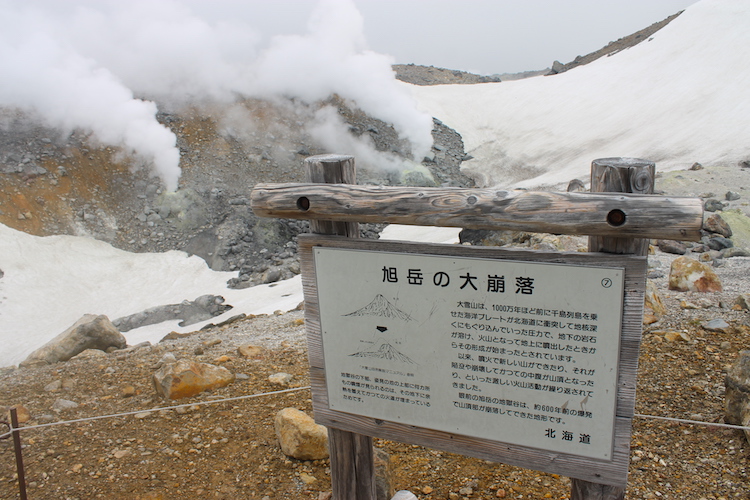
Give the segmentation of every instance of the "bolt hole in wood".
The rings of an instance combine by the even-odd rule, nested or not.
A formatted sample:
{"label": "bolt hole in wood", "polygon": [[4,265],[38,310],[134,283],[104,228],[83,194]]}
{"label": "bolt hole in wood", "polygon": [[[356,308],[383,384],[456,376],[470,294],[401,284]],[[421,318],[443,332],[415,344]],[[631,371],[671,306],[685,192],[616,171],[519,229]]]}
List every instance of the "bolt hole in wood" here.
{"label": "bolt hole in wood", "polygon": [[310,202],[308,198],[306,197],[301,197],[297,199],[297,203],[296,204],[298,209],[302,211],[308,211],[310,207]]}
{"label": "bolt hole in wood", "polygon": [[624,212],[618,209],[614,209],[609,212],[606,219],[609,225],[616,227],[622,226],[626,221],[626,216]]}

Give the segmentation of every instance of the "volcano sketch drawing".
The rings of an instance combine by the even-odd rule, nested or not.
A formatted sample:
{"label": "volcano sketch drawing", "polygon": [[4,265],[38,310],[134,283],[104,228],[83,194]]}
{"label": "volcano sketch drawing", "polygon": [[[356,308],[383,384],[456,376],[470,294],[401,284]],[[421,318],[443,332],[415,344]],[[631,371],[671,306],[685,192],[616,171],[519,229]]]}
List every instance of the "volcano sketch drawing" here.
{"label": "volcano sketch drawing", "polygon": [[349,355],[355,357],[357,357],[381,359],[410,364],[418,364],[407,356],[399,351],[391,344],[382,338],[378,338],[370,347]]}
{"label": "volcano sketch drawing", "polygon": [[381,294],[377,294],[375,298],[367,305],[353,312],[343,315],[346,316],[375,316],[383,318],[392,318],[407,321],[412,321],[412,318],[406,313],[402,311],[392,304]]}

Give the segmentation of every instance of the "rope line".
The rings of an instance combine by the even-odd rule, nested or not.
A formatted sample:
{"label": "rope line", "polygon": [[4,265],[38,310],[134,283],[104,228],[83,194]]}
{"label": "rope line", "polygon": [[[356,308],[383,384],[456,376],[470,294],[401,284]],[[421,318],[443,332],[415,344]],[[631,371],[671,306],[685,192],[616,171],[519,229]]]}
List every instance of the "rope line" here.
{"label": "rope line", "polygon": [[[208,405],[240,400],[256,398],[265,396],[282,394],[310,389],[310,385],[305,387],[293,388],[270,392],[207,401],[181,404],[172,406],[153,408],[114,414],[102,415],[77,419],[55,422],[43,424],[39,424],[16,428],[16,430],[28,430],[89,421],[111,418],[126,416],[144,413],[150,413],[158,411],[197,406]],[[0,439],[12,435],[12,431],[4,434],[0,435]]]}
{"label": "rope line", "polygon": [[685,419],[670,417],[658,416],[639,414],[634,414],[635,417],[646,418],[669,421],[713,427],[717,427],[741,430],[750,431],[750,427],[746,426],[742,426],[729,424],[709,422]]}
{"label": "rope line", "polygon": [[[226,402],[257,398],[265,396],[281,394],[311,389],[309,385],[304,387],[294,388],[270,392],[214,400],[176,405],[165,407],[159,407],[121,413],[95,416],[83,418],[15,428],[16,431],[23,431],[42,428],[103,419],[127,416],[144,413],[150,413],[158,411],[222,403]],[[641,414],[635,413],[634,417],[647,419],[651,419],[711,427],[715,427],[746,431],[750,431],[750,426],[743,426],[669,417]],[[7,438],[12,436],[13,430],[0,435],[0,440]]]}

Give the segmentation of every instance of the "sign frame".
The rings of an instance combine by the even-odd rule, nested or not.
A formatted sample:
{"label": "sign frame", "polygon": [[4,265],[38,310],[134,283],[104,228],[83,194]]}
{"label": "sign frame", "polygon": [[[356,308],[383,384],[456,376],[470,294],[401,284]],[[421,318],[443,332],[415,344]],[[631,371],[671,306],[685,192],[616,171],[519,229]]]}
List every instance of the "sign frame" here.
{"label": "sign frame", "polygon": [[[626,487],[629,461],[629,446],[634,408],[638,357],[641,335],[647,264],[646,257],[592,253],[559,253],[488,247],[410,243],[380,240],[362,240],[343,237],[308,234],[299,236],[300,259],[305,300],[305,313],[314,415],[317,423],[328,427],[370,436],[424,446],[464,455],[618,487]],[[576,455],[473,437],[397,422],[378,419],[331,409],[329,405],[317,278],[313,252],[313,247],[320,247],[445,257],[459,257],[479,259],[522,261],[544,264],[563,264],[587,267],[622,268],[624,284],[618,366],[612,459],[608,460]]]}

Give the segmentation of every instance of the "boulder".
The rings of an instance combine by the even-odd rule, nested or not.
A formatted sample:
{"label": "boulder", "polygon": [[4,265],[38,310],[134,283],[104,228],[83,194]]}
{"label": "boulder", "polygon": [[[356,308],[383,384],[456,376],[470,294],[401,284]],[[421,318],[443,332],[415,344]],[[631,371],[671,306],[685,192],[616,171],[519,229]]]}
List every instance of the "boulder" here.
{"label": "boulder", "polygon": [[727,222],[723,219],[721,215],[714,213],[705,219],[703,223],[703,229],[708,232],[718,234],[723,237],[730,238],[733,234],[731,228]]}
{"label": "boulder", "polygon": [[673,261],[670,270],[668,289],[672,290],[681,291],[708,292],[722,292],[722,287],[721,282],[715,272],[707,265],[689,257],[682,256],[677,258]]}
{"label": "boulder", "polygon": [[199,297],[192,301],[186,300],[179,304],[172,304],[154,307],[131,315],[115,319],[113,323],[120,331],[125,332],[144,326],[180,319],[179,326],[188,326],[218,316],[234,307],[223,303],[225,299],[221,296],[208,294]]}
{"label": "boulder", "polygon": [[202,363],[186,360],[180,360],[174,363],[164,364],[153,376],[153,382],[156,392],[167,399],[174,400],[193,396],[207,390],[217,389],[228,385],[235,380],[235,375],[225,368],[206,363]]}
{"label": "boulder", "polygon": [[316,424],[312,418],[303,412],[294,408],[285,408],[278,412],[274,420],[276,434],[283,452],[288,456],[301,460],[312,460],[328,458],[328,436],[326,427]]}
{"label": "boulder", "polygon": [[66,361],[88,349],[96,349],[104,351],[112,347],[119,349],[125,348],[127,344],[125,337],[118,331],[105,315],[93,315],[89,314],[84,316],[72,326],[41,347],[30,354],[19,366],[25,367],[43,364],[51,364],[62,361]]}

